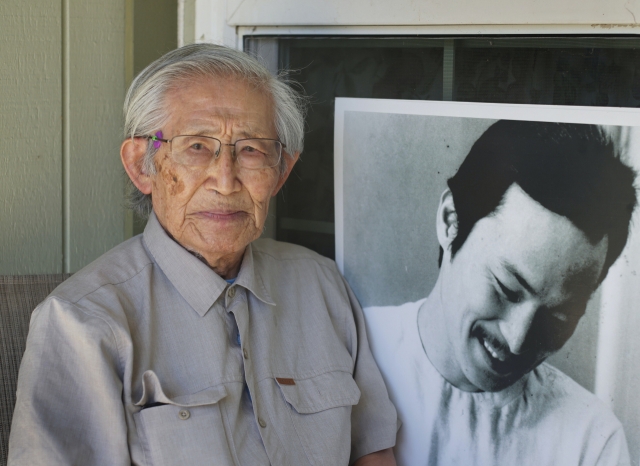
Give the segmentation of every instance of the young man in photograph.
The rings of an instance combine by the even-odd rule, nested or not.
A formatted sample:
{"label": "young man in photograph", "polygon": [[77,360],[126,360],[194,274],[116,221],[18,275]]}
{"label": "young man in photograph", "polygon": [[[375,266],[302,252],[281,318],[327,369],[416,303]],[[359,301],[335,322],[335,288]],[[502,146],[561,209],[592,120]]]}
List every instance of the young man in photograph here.
{"label": "young man in photograph", "polygon": [[629,465],[628,449],[621,423],[600,400],[544,360],[568,342],[584,312],[588,301],[626,244],[631,216],[636,203],[633,171],[615,156],[613,143],[598,127],[590,125],[505,121],[498,121],[478,139],[442,195],[436,219],[437,238],[442,249],[440,273],[432,292],[424,300],[395,307],[373,307],[364,309],[373,351],[403,423],[395,451],[399,465]]}

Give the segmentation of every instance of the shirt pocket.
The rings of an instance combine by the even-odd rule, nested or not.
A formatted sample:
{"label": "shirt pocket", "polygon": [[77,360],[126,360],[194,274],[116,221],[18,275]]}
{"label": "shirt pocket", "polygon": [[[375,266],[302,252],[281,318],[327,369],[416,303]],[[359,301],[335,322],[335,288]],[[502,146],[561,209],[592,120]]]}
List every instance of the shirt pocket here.
{"label": "shirt pocket", "polygon": [[351,446],[351,414],[352,406],[358,403],[361,393],[351,374],[343,371],[332,371],[314,377],[303,379],[275,378],[288,408],[288,413],[296,433],[310,462],[315,465],[340,464],[348,465]]}
{"label": "shirt pocket", "polygon": [[228,445],[219,402],[228,395],[224,385],[215,386],[192,394],[178,396],[170,398],[165,394],[155,373],[147,370],[143,375],[143,395],[136,405],[143,406],[141,410],[133,415],[147,463],[153,466],[184,464],[196,466],[214,464],[224,466],[235,464]]}

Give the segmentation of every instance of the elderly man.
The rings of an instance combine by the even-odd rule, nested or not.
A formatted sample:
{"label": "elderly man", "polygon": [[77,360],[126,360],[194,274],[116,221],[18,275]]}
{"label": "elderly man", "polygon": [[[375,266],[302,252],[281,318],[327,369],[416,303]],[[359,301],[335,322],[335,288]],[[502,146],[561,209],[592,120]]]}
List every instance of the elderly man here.
{"label": "elderly man", "polygon": [[396,464],[392,453],[397,427],[396,413],[368,347],[361,310],[333,262],[300,247],[270,241],[256,241],[263,229],[270,199],[279,191],[302,151],[303,123],[299,97],[251,57],[224,47],[201,44],[176,49],[149,66],[134,81],[125,100],[125,139],[120,154],[126,171],[137,190],[136,206],[153,210],[144,233],[115,248],[66,281],[34,311],[20,375],[10,442],[10,464],[147,465],[297,465]]}
{"label": "elderly man", "polygon": [[560,466],[625,465],[630,461],[621,422],[595,396],[543,361],[566,344],[584,312],[588,298],[600,284],[627,241],[630,218],[636,202],[633,171],[614,156],[613,145],[598,127],[586,125],[501,121],[490,127],[476,142],[442,196],[436,220],[437,237],[441,247],[441,268],[434,288],[426,299],[396,307],[374,307],[364,309],[372,348],[403,423],[395,452],[400,465],[556,465]]}

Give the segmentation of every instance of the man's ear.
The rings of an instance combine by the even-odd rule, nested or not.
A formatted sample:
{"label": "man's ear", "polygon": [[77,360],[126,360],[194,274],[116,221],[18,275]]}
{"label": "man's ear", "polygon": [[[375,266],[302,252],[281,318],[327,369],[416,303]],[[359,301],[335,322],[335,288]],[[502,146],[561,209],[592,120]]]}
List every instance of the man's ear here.
{"label": "man's ear", "polygon": [[120,152],[121,158],[124,168],[134,185],[144,194],[150,194],[152,185],[150,174],[145,173],[143,165],[143,160],[147,150],[148,143],[145,138],[126,138],[122,143]]}
{"label": "man's ear", "polygon": [[299,158],[300,152],[297,152],[292,155],[286,153],[282,154],[285,161],[286,167],[284,171],[280,176],[277,184],[272,192],[271,196],[273,197],[277,194],[284,184],[285,182]]}
{"label": "man's ear", "polygon": [[458,233],[458,220],[452,194],[450,190],[446,189],[441,196],[439,207],[437,212],[436,227],[438,240],[442,248],[447,251]]}

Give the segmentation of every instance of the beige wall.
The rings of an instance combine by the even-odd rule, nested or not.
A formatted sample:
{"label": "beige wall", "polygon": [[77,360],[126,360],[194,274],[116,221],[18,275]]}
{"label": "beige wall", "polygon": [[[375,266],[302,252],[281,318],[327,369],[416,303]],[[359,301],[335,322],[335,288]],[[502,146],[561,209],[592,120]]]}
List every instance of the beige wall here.
{"label": "beige wall", "polygon": [[121,136],[121,107],[125,90],[125,0],[1,0],[0,5],[0,177],[0,274],[50,273],[77,270],[121,241],[124,233],[122,200],[123,182],[118,153]]}
{"label": "beige wall", "polygon": [[137,74],[149,64],[165,53],[177,47],[177,0],[134,0],[134,73]]}

